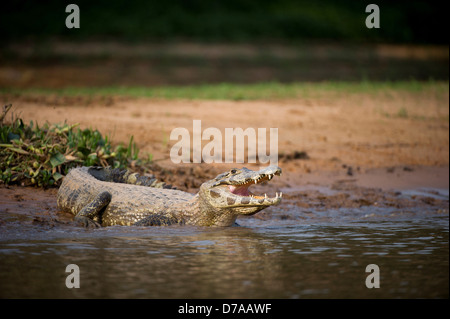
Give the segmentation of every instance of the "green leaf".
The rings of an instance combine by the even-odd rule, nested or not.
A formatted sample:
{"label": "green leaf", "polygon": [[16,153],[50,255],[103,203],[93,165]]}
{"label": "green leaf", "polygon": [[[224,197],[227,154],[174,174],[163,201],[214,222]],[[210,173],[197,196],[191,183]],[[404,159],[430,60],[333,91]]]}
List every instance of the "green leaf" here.
{"label": "green leaf", "polygon": [[51,162],[52,167],[56,167],[64,163],[66,159],[63,154],[59,153],[54,154],[50,159],[50,164]]}
{"label": "green leaf", "polygon": [[53,174],[53,178],[56,182],[57,181],[63,177],[60,173],[56,172]]}
{"label": "green leaf", "polygon": [[8,148],[12,151],[16,152],[20,154],[27,155],[28,155],[30,154],[26,151],[19,148],[12,147]]}

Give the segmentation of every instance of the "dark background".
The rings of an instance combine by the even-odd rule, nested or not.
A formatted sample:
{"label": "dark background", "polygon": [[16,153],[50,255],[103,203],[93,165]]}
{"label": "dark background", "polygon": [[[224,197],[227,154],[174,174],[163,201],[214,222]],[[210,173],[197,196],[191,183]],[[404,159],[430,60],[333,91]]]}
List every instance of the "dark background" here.
{"label": "dark background", "polygon": [[[183,40],[208,41],[229,41],[233,42],[274,40],[281,41],[327,40],[364,41],[407,43],[447,43],[447,38],[444,34],[447,11],[437,1],[370,1],[348,0],[335,1],[263,0],[254,1],[246,0],[209,1],[199,0],[176,0],[152,1],[146,0],[112,1],[108,0],[32,1],[14,0],[1,3],[0,35],[3,40],[38,39],[53,37],[74,39],[101,38],[107,37],[132,41],[149,40],[154,41]],[[381,28],[375,31],[363,27],[366,16],[365,9],[369,3],[376,3],[381,9]],[[64,8],[71,3],[76,3],[81,9],[81,28],[75,32],[66,28],[64,22],[67,15]]]}
{"label": "dark background", "polygon": [[[234,83],[344,81],[411,81],[448,80],[449,60],[446,30],[447,12],[437,1],[398,1],[348,0],[338,1],[260,0],[256,1],[244,0],[211,1],[189,0],[138,0],[118,1],[102,0],[34,1],[15,0],[3,3],[0,12],[0,88],[47,88],[124,86],[133,87]],[[364,23],[368,15],[365,11],[367,5],[374,2],[380,7],[380,29],[368,29]],[[80,7],[80,29],[68,29],[65,24],[68,14],[65,9],[72,2]]]}

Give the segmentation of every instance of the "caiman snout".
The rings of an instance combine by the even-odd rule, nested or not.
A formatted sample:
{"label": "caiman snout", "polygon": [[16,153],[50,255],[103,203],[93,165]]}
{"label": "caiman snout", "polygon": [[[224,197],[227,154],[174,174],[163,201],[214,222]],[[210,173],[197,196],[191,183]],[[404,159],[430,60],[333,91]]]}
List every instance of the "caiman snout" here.
{"label": "caiman snout", "polygon": [[280,203],[283,194],[276,192],[274,197],[270,197],[266,194],[260,195],[256,195],[248,189],[253,185],[271,181],[276,176],[281,176],[282,170],[277,166],[270,166],[258,171],[253,171],[247,168],[237,169],[232,169],[228,172],[219,175],[213,180],[202,185],[202,188],[208,189],[210,204],[215,207],[229,208],[240,207],[238,214],[252,214],[266,207]]}

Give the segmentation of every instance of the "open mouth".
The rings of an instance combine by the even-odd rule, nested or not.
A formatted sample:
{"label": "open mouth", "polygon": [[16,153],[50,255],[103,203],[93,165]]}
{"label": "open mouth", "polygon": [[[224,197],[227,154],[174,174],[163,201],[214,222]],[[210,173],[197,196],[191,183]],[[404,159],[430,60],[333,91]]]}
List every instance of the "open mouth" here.
{"label": "open mouth", "polygon": [[230,192],[235,195],[249,197],[257,199],[276,199],[282,197],[282,193],[275,193],[275,197],[270,197],[265,193],[262,195],[257,195],[252,193],[249,189],[250,186],[261,183],[266,181],[270,181],[275,175],[280,176],[282,173],[277,171],[273,174],[263,174],[259,175],[259,177],[245,181],[245,182],[232,185],[227,185]]}

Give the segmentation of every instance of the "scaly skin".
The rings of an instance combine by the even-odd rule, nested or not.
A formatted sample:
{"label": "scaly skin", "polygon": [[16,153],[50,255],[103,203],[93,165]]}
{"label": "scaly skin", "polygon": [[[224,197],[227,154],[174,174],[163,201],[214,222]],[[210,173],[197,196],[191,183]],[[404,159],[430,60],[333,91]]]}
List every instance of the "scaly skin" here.
{"label": "scaly skin", "polygon": [[178,190],[159,182],[152,178],[114,169],[84,167],[72,169],[64,179],[58,192],[57,203],[60,210],[73,213],[76,220],[87,226],[135,225],[142,226],[158,226],[176,224],[186,224],[204,226],[230,226],[234,224],[238,215],[252,215],[267,207],[278,204],[281,200],[281,194],[271,198],[266,195],[262,196],[253,195],[247,188],[253,184],[271,180],[273,176],[281,174],[281,169],[275,166],[271,166],[259,171],[253,171],[246,168],[230,170],[201,185],[199,192],[195,195]]}

